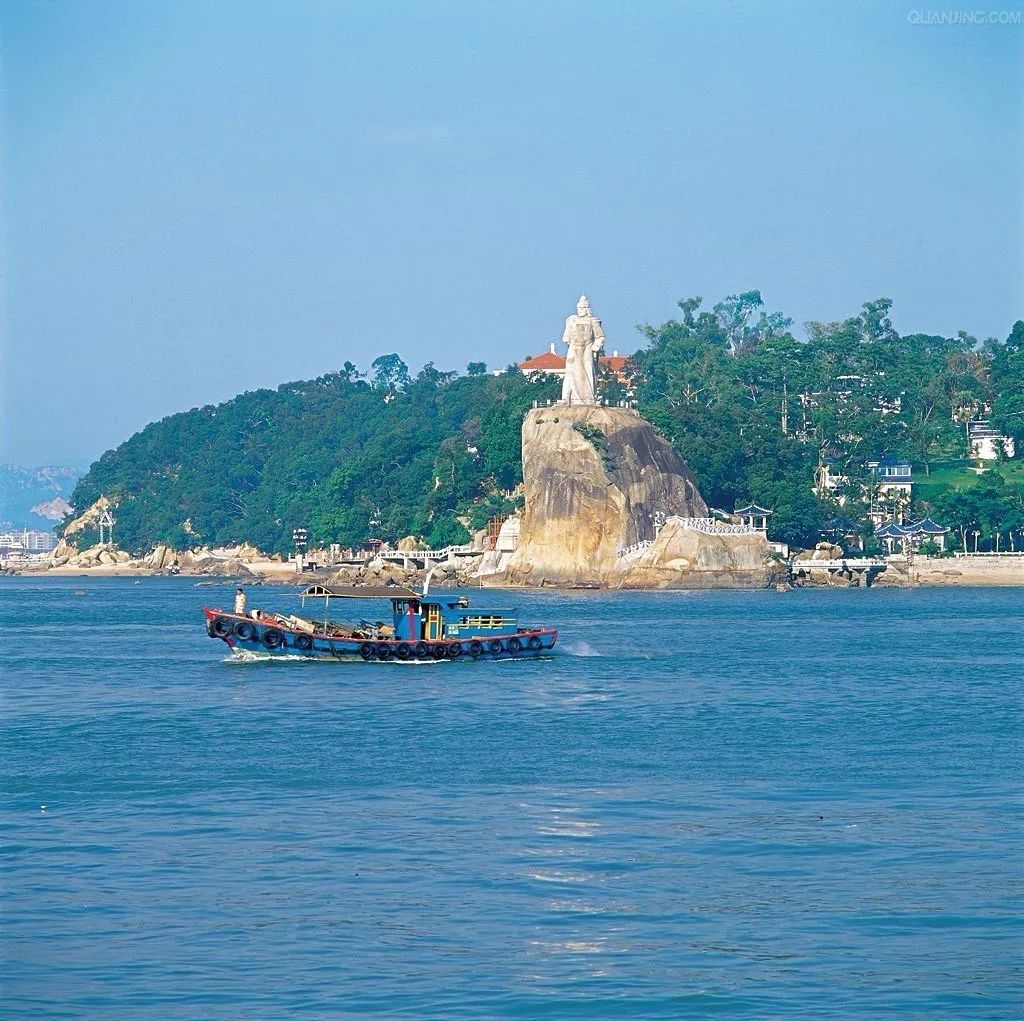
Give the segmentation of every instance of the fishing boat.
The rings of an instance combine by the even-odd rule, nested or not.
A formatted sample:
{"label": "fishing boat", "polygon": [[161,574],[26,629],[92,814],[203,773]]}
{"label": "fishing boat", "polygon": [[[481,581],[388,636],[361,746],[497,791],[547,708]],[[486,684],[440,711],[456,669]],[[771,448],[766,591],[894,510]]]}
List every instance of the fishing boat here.
{"label": "fishing boat", "polygon": [[[515,659],[550,654],[559,634],[554,628],[520,626],[517,617],[502,610],[471,609],[467,597],[440,598],[405,588],[312,584],[301,593],[303,609],[308,600],[323,600],[323,613],[312,617],[255,610],[240,614],[213,608],[204,608],[208,636],[224,641],[234,653],[264,656],[386,662],[436,662],[448,660]],[[333,621],[330,614],[332,599],[387,600],[392,605],[388,620]]]}

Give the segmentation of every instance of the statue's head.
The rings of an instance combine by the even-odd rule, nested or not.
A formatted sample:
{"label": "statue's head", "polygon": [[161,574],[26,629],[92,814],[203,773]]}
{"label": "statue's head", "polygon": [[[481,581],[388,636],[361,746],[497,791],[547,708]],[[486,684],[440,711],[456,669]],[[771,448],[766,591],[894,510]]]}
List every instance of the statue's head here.
{"label": "statue's head", "polygon": [[577,304],[577,313],[581,316],[583,316],[591,314],[591,309],[589,301],[586,295],[581,295]]}

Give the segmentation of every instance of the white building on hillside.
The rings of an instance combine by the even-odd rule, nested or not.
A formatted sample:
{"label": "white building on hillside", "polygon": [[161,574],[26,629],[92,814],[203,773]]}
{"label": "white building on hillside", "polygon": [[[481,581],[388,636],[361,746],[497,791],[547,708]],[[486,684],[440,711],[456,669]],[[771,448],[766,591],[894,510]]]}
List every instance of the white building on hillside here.
{"label": "white building on hillside", "polygon": [[1002,435],[990,425],[989,421],[985,419],[974,419],[966,423],[967,438],[970,449],[971,457],[981,460],[997,460],[1001,454],[1009,459],[1015,456],[1015,444],[1013,438]]}

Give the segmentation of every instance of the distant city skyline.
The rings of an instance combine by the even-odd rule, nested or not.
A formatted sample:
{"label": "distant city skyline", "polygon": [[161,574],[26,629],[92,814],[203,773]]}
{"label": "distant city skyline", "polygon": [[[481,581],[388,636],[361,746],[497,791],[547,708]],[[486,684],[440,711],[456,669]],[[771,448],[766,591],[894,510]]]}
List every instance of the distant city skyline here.
{"label": "distant city skyline", "polygon": [[415,370],[429,360],[449,369],[484,360],[493,369],[548,350],[583,291],[604,323],[608,350],[633,351],[640,341],[633,324],[674,317],[679,299],[702,294],[708,307],[728,294],[759,288],[767,308],[802,322],[852,317],[863,302],[889,296],[898,331],[1004,337],[1024,311],[1024,24],[997,18],[937,23],[894,4],[651,2],[635,6],[584,2],[486,6],[473,0],[377,5],[246,3],[133,5],[119,0],[9,5],[0,17],[3,261],[0,462],[35,465],[90,462],[155,419],[253,389],[334,371],[348,359],[367,372],[374,356],[395,351]]}

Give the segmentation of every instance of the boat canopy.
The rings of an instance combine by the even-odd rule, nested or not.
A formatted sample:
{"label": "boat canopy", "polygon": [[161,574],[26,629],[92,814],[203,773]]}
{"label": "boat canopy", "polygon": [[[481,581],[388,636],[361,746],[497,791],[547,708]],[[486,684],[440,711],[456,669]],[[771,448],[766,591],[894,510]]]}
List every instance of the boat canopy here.
{"label": "boat canopy", "polygon": [[421,594],[409,588],[401,586],[349,586],[329,585],[320,583],[311,585],[301,593],[302,597],[381,599],[418,599],[422,598]]}

